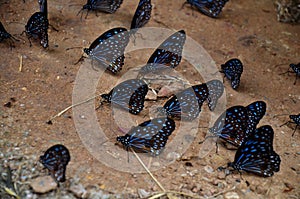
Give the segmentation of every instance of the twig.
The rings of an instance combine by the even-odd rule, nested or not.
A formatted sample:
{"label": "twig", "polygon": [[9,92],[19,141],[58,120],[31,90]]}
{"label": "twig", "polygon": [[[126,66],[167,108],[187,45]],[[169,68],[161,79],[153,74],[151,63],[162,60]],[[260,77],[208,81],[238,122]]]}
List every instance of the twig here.
{"label": "twig", "polygon": [[19,60],[20,58],[19,68],[19,72],[22,72],[23,62],[22,55],[20,55]]}
{"label": "twig", "polygon": [[85,100],[77,103],[75,104],[73,104],[69,106],[57,114],[51,117],[48,122],[52,121],[54,118],[55,120],[55,118],[60,116],[66,112],[70,109],[85,103],[96,98],[97,97],[101,96],[103,94],[98,94],[100,95],[96,95]]}

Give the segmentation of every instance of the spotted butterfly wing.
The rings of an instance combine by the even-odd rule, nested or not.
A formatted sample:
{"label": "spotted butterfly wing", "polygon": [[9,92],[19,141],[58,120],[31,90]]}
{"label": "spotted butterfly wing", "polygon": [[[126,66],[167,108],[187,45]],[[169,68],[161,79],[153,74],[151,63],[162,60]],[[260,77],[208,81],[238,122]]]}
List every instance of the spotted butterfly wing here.
{"label": "spotted butterfly wing", "polygon": [[224,91],[224,86],[222,82],[218,80],[211,80],[206,83],[208,90],[209,94],[207,98],[208,106],[211,111],[213,111],[215,108],[217,104],[219,99],[222,95]]}
{"label": "spotted butterfly wing", "polygon": [[0,21],[0,42],[1,42],[7,39],[12,40],[9,42],[11,47],[13,46],[11,42],[13,42],[13,40],[18,40],[14,38],[11,34],[6,31],[2,23]]}
{"label": "spotted butterfly wing", "polygon": [[83,7],[78,13],[78,14],[83,11],[86,10],[87,10],[87,15],[89,11],[98,11],[113,14],[111,13],[115,13],[120,7],[123,1],[124,0],[87,0],[87,2]]}
{"label": "spotted butterfly wing", "polygon": [[240,78],[243,71],[243,66],[242,62],[238,59],[232,59],[226,62],[226,63],[221,65],[221,72],[224,73],[227,78],[231,81],[231,85],[233,89],[237,89],[239,86],[240,82]]}
{"label": "spotted butterfly wing", "polygon": [[175,119],[192,120],[198,117],[199,114],[201,110],[201,107],[203,103],[206,99],[208,95],[208,90],[206,84],[199,84],[201,85],[196,85],[186,89],[178,93],[172,97],[164,104],[163,108],[159,107],[158,110],[160,112],[164,112],[167,116],[172,118]]}
{"label": "spotted butterfly wing", "polygon": [[269,177],[274,175],[274,172],[278,172],[280,169],[280,164],[281,160],[279,156],[273,149],[273,144],[274,132],[271,126],[266,125],[259,128],[251,135],[248,138],[238,149],[235,156],[234,162],[228,163],[228,165],[236,170],[240,171],[244,171],[256,174],[257,175],[265,177]]}
{"label": "spotted butterfly wing", "polygon": [[246,107],[248,111],[247,113],[248,117],[247,123],[246,136],[249,136],[254,130],[255,132],[256,127],[261,119],[262,119],[266,112],[266,103],[263,101],[256,101],[250,104]]}
{"label": "spotted butterfly wing", "polygon": [[175,129],[175,123],[172,119],[168,118],[157,118],[144,122],[137,126],[132,128],[126,135],[117,137],[117,141],[121,143],[127,150],[131,147],[135,152],[148,153],[155,156],[160,154],[165,147],[169,136],[170,136]]}
{"label": "spotted butterfly wing", "polygon": [[160,71],[169,67],[174,68],[180,63],[182,56],[183,47],[186,39],[185,31],[184,30],[180,30],[169,37],[156,49],[149,59],[146,66],[143,66],[140,71],[140,75],[144,75],[151,72],[156,72]]}
{"label": "spotted butterfly wing", "polygon": [[146,95],[148,91],[148,86],[143,80],[137,79],[131,79],[123,82],[119,84],[115,87],[107,94],[102,94],[101,97],[106,100],[106,101],[126,110],[135,115],[139,113],[143,110],[144,106],[144,100]]}
{"label": "spotted butterfly wing", "polygon": [[239,147],[246,137],[245,129],[247,128],[247,120],[248,122],[247,110],[245,107],[241,106],[235,106],[228,108],[225,112],[221,114],[214,124],[212,128],[208,130],[215,135],[219,136],[222,139],[235,146]]}
{"label": "spotted butterfly wing", "polygon": [[109,71],[114,74],[118,73],[122,68],[124,64],[124,58],[125,60],[124,52],[126,47],[129,42],[129,35],[126,28],[114,28],[107,31],[101,35],[91,44],[89,48],[85,48],[84,51],[92,60],[98,62],[96,63],[100,65],[100,67],[104,67]]}
{"label": "spotted butterfly wing", "polygon": [[300,76],[300,63],[296,64],[290,64],[290,68],[294,71],[295,74],[296,72],[296,78],[294,82],[294,86],[295,85],[297,80]]}
{"label": "spotted butterfly wing", "polygon": [[44,155],[40,156],[40,161],[50,172],[52,177],[58,182],[63,182],[65,181],[65,177],[66,167],[68,163],[70,160],[70,155],[68,149],[64,146],[59,144],[51,147],[46,151]]}
{"label": "spotted butterfly wing", "polygon": [[187,3],[190,4],[190,5],[195,7],[202,13],[210,17],[215,18],[220,14],[223,8],[227,2],[229,0],[187,0],[186,4]]}
{"label": "spotted butterfly wing", "polygon": [[140,0],[139,4],[136,10],[133,18],[131,24],[131,28],[129,29],[135,29],[143,27],[143,26],[149,22],[151,15],[152,8],[151,1],[151,0]]}

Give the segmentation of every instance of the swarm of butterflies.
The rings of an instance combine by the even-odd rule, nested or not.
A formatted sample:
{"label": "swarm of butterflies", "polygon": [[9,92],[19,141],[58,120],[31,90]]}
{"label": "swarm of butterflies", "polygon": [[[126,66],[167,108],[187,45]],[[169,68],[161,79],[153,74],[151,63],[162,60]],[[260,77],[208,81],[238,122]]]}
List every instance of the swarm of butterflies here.
{"label": "swarm of butterflies", "polygon": [[[211,136],[219,138],[238,148],[233,161],[227,164],[234,170],[250,172],[263,177],[269,177],[280,170],[280,158],[273,148],[274,130],[268,125],[256,128],[266,112],[266,103],[262,101],[257,101],[245,106],[234,106],[227,109],[215,122],[209,130]],[[179,92],[172,96],[162,107],[158,107],[159,117],[144,122],[130,129],[125,135],[115,138],[126,150],[131,149],[138,152],[157,156],[161,154],[167,143],[169,137],[176,128],[175,120],[193,121],[200,115],[202,104],[206,103],[210,111],[214,111],[220,98],[223,94],[224,88],[222,81],[213,79],[205,83],[194,85]],[[182,53],[186,38],[185,30],[180,30],[169,36],[151,55],[146,65],[141,68],[137,79],[128,79],[115,86],[109,93],[101,95],[102,101],[113,105],[135,115],[139,114],[144,108],[144,101],[149,89],[147,83],[143,78],[147,73],[159,73],[164,70],[177,67],[182,59]],[[150,19],[152,9],[151,0],[140,0],[131,24],[130,31],[122,27],[113,28],[100,35],[88,48],[84,48],[83,52],[91,58],[95,65],[101,66],[114,75],[121,71],[124,64],[124,52],[131,35],[135,34],[137,30],[147,24]],[[66,168],[71,158],[69,151],[65,146],[59,144],[51,147],[40,157],[40,161],[49,171],[52,177],[58,182],[65,182]],[[47,0],[39,0],[40,10],[32,15],[25,26],[25,32],[31,44],[31,39],[39,40],[43,48],[48,48],[48,29],[49,25],[48,18]],[[189,4],[207,16],[215,18],[219,15],[228,0],[188,0],[182,5]],[[238,59],[232,59],[221,65],[221,71],[230,82],[233,89],[238,89],[243,69],[243,63]],[[86,18],[90,11],[114,13],[120,8],[123,0],[89,0],[77,14],[87,10]],[[0,22],[0,41],[8,39],[12,41],[14,37],[5,30]],[[291,115],[289,123],[295,123],[297,128],[300,124],[300,114],[296,115]],[[291,64],[290,66],[296,74],[297,79],[300,75],[300,64]]]}

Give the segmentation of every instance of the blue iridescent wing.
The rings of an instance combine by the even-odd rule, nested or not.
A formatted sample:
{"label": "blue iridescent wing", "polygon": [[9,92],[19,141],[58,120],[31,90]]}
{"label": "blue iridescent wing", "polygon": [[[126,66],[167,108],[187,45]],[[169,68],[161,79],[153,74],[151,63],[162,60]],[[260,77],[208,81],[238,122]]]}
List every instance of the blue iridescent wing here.
{"label": "blue iridescent wing", "polygon": [[247,128],[247,120],[248,122],[247,110],[245,107],[241,106],[233,106],[228,109],[223,113],[219,117],[214,124],[212,128],[209,129],[210,132],[218,136],[227,142],[237,147],[241,145],[246,137],[245,129]]}
{"label": "blue iridescent wing", "polygon": [[132,128],[126,135],[117,137],[117,141],[121,143],[126,149],[131,148],[137,152],[145,153],[149,153],[152,155],[158,155],[161,153],[165,146],[169,137],[175,129],[175,123],[172,119],[168,118],[157,118],[144,122],[137,126]]}
{"label": "blue iridescent wing", "polygon": [[107,94],[102,94],[101,97],[113,105],[115,105],[128,111],[133,114],[137,114],[143,110],[145,97],[148,91],[148,86],[143,80],[137,79],[129,79],[119,84],[115,87]]}
{"label": "blue iridescent wing", "polygon": [[227,164],[230,166],[239,171],[244,171],[256,174],[257,175],[265,177],[269,177],[280,170],[280,163],[281,161],[279,156],[273,149],[273,144],[274,132],[271,126],[267,125],[259,128],[251,135],[248,138],[238,149],[235,156],[234,162]]}
{"label": "blue iridescent wing", "polygon": [[210,110],[213,111],[215,108],[217,104],[219,99],[222,95],[224,91],[224,86],[222,82],[218,80],[211,80],[206,83],[208,90],[209,94],[207,98],[208,105]]}
{"label": "blue iridescent wing", "polygon": [[161,70],[169,68],[169,67],[174,68],[180,63],[182,56],[183,47],[186,39],[185,31],[184,30],[180,30],[169,37],[156,49],[149,59],[146,66],[143,66],[140,71],[141,76],[151,72],[157,72]]}
{"label": "blue iridescent wing", "polygon": [[68,163],[70,160],[70,155],[68,150],[65,146],[58,144],[51,147],[46,151],[44,155],[40,156],[40,161],[49,171],[54,179],[58,182],[64,182],[65,180],[65,175],[66,167]]}
{"label": "blue iridescent wing", "polygon": [[187,0],[187,4],[188,3],[195,7],[202,13],[210,17],[215,18],[219,15],[225,5],[228,0]]}
{"label": "blue iridescent wing", "polygon": [[129,34],[126,28],[120,28],[122,27],[118,28],[114,28],[109,30],[101,35],[91,44],[89,48],[85,48],[84,51],[91,59],[97,61],[97,63],[101,66],[99,67],[104,67],[109,71],[115,74],[121,70],[123,65],[124,65],[124,58],[125,60],[124,53],[125,49],[129,42]]}
{"label": "blue iridescent wing", "polygon": [[262,101],[257,101],[250,104],[246,107],[248,111],[248,119],[247,123],[246,136],[248,136],[253,132],[255,131],[256,127],[261,119],[262,119],[266,112],[266,103]]}
{"label": "blue iridescent wing", "polygon": [[151,1],[152,0],[140,0],[139,4],[136,10],[133,18],[131,24],[131,28],[129,29],[134,29],[143,27],[143,26],[149,22],[151,15],[152,8]]}
{"label": "blue iridescent wing", "polygon": [[243,66],[242,62],[238,59],[232,59],[226,62],[226,63],[221,65],[221,72],[224,73],[227,78],[231,81],[231,85],[233,89],[237,89],[239,86],[240,82],[240,78],[243,71]]}

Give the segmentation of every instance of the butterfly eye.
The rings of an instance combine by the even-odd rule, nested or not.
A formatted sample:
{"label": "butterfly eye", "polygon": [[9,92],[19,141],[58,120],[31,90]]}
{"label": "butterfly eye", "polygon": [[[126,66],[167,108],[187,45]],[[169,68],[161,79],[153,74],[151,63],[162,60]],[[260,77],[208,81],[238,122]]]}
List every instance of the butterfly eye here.
{"label": "butterfly eye", "polygon": [[156,73],[169,68],[174,68],[179,65],[180,62],[182,57],[183,46],[185,42],[186,38],[185,32],[184,30],[180,30],[167,38],[154,52],[149,59],[147,63],[147,65],[142,67],[139,73],[139,76],[143,76],[150,72],[155,73]]}
{"label": "butterfly eye", "polygon": [[68,149],[64,146],[59,144],[51,147],[46,151],[44,155],[40,156],[40,162],[48,169],[51,174],[52,177],[58,182],[63,182],[65,181],[65,177],[66,167],[70,160],[70,155]]}
{"label": "butterfly eye", "polygon": [[274,132],[271,126],[267,125],[256,129],[254,133],[249,136],[246,140],[237,150],[235,157],[234,162],[229,163],[228,165],[239,171],[244,171],[256,174],[257,175],[265,177],[269,177],[274,175],[274,172],[278,172],[280,169],[280,164],[281,160],[279,156],[273,149],[273,144]]}
{"label": "butterfly eye", "polygon": [[223,8],[228,1],[229,0],[187,0],[185,4],[187,3],[196,8],[202,13],[210,17],[215,18],[220,14]]}
{"label": "butterfly eye", "polygon": [[123,82],[119,84],[115,87],[107,94],[102,94],[101,97],[109,103],[110,103],[115,106],[119,107],[128,111],[133,114],[138,114],[143,110],[144,106],[144,101],[148,91],[148,86],[143,80],[137,79],[131,79]]}
{"label": "butterfly eye", "polygon": [[95,63],[98,68],[98,66],[106,69],[113,74],[115,74],[119,72],[124,64],[124,58],[125,60],[124,52],[126,47],[129,42],[129,34],[125,28],[114,28],[107,31],[101,35],[91,44],[89,48],[85,48],[84,51],[92,60],[93,68]]}
{"label": "butterfly eye", "polygon": [[240,83],[240,78],[243,71],[243,66],[242,62],[238,59],[232,59],[226,62],[226,63],[221,65],[221,72],[225,74],[225,75],[231,82],[231,86],[233,89],[237,89],[239,87]]}
{"label": "butterfly eye", "polygon": [[140,1],[136,10],[134,16],[132,20],[130,30],[135,29],[143,27],[144,25],[148,23],[151,17],[151,13],[152,9],[151,0],[140,0]]}
{"label": "butterfly eye", "polygon": [[168,118],[154,118],[156,119],[149,120],[142,123],[137,126],[132,128],[126,135],[117,137],[116,140],[122,144],[127,150],[130,148],[137,152],[144,153],[148,153],[154,156],[159,155],[164,149],[167,142],[168,138],[172,133],[175,129],[175,123],[172,119]]}

